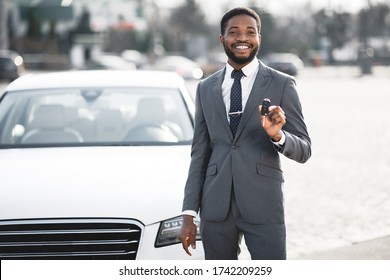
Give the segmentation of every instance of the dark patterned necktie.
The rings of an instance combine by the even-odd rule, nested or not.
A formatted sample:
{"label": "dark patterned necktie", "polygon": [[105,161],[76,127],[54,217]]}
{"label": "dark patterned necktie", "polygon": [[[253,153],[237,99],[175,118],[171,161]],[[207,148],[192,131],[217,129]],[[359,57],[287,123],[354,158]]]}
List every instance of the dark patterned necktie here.
{"label": "dark patterned necktie", "polygon": [[241,70],[233,70],[232,73],[232,77],[234,80],[231,90],[230,101],[230,112],[229,110],[230,126],[231,130],[234,136],[237,130],[240,120],[242,112],[242,93],[241,84],[240,80],[244,74]]}

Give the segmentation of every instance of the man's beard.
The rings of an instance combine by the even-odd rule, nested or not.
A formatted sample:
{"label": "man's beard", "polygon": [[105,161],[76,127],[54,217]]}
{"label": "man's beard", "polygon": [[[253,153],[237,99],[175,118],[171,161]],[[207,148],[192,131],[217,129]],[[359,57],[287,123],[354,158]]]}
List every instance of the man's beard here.
{"label": "man's beard", "polygon": [[259,46],[253,49],[248,57],[244,58],[237,57],[234,53],[234,52],[229,49],[226,45],[227,44],[223,44],[223,45],[225,52],[229,59],[230,59],[235,63],[240,65],[241,64],[246,64],[252,61],[256,56],[259,50]]}

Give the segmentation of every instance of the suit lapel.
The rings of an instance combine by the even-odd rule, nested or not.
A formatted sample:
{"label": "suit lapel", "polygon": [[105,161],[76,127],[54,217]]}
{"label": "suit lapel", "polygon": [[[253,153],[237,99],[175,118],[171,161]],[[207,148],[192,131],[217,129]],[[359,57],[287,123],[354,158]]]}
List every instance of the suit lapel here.
{"label": "suit lapel", "polygon": [[240,121],[235,137],[236,139],[240,135],[253,113],[258,114],[258,107],[267,89],[271,79],[269,71],[267,69],[261,61],[259,61],[259,69],[250,94]]}
{"label": "suit lapel", "polygon": [[233,136],[227,118],[226,112],[226,108],[222,95],[222,85],[225,74],[226,68],[223,69],[218,76],[216,76],[214,84],[212,88],[212,93],[215,105],[216,110],[221,119],[224,126],[231,139],[233,139]]}

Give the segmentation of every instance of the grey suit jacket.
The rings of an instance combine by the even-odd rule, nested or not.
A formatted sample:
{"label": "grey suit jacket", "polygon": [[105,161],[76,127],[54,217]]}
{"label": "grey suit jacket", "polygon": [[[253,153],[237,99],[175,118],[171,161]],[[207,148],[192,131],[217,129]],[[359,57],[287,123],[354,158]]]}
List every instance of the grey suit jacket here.
{"label": "grey suit jacket", "polygon": [[[226,113],[225,105],[222,98],[222,85],[225,69],[217,72],[198,84],[196,96],[195,126],[192,146],[190,167],[184,193],[183,210],[189,210],[200,211],[201,220],[220,221],[225,219],[229,210],[232,192],[234,191],[236,202],[242,217],[248,222],[258,224],[277,224],[284,223],[284,211],[282,187],[284,179],[280,164],[279,152],[291,159],[301,163],[306,162],[311,155],[311,141],[304,120],[294,78],[269,68],[260,61],[259,70],[234,139],[231,132]],[[273,105],[280,105],[286,114],[286,123],[283,128],[286,138],[285,144],[281,148],[274,145],[262,127],[259,115],[258,108],[264,98],[269,98]]]}

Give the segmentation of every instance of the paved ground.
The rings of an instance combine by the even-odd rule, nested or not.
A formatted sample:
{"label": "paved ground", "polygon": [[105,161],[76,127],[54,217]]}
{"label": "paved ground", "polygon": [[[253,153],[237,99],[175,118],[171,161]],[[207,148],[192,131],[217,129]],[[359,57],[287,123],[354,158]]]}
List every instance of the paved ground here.
{"label": "paved ground", "polygon": [[311,253],[297,257],[294,259],[307,260],[390,260],[390,236],[387,237],[374,239],[354,244],[318,252]]}
{"label": "paved ground", "polygon": [[[288,237],[288,255],[290,259],[331,257],[335,259],[347,257],[347,252],[354,252],[350,258],[370,259],[380,256],[390,260],[390,253],[385,254],[375,253],[374,248],[385,248],[390,251],[390,238],[378,239],[390,235],[390,119],[389,115],[390,95],[390,68],[381,68],[377,67],[373,75],[361,77],[357,68],[326,68],[305,70],[297,79],[302,105],[313,143],[313,156],[304,166],[288,160],[283,160],[286,180],[285,186],[286,214]],[[341,250],[331,250],[341,246]],[[326,251],[320,255],[315,252]],[[376,241],[366,242],[375,239]]]}

